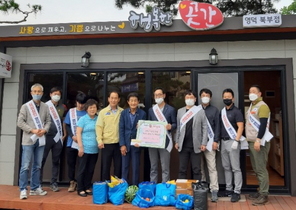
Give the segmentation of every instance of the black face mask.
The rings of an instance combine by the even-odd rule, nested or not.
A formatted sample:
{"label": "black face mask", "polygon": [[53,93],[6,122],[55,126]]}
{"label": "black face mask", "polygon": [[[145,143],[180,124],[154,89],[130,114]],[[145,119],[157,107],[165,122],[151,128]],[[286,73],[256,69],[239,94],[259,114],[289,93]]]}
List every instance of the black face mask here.
{"label": "black face mask", "polygon": [[226,106],[230,106],[232,103],[232,99],[223,99],[223,101]]}

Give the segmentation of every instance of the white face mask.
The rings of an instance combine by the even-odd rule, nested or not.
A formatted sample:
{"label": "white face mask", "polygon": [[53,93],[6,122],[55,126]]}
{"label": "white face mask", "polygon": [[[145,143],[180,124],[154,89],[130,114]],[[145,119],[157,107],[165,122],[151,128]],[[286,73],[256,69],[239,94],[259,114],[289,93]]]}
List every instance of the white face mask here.
{"label": "white face mask", "polygon": [[186,99],[185,102],[187,106],[193,106],[195,104],[195,100],[193,99]]}
{"label": "white face mask", "polygon": [[258,99],[258,95],[254,94],[255,93],[250,93],[249,96],[250,101],[256,101],[254,100]]}
{"label": "white face mask", "polygon": [[165,100],[162,98],[155,98],[155,102],[158,104],[160,104]]}
{"label": "white face mask", "polygon": [[204,104],[208,104],[210,102],[210,98],[208,97],[205,97],[201,98],[202,103]]}
{"label": "white face mask", "polygon": [[60,100],[60,96],[58,95],[55,95],[51,96],[51,98],[54,102],[58,102]]}

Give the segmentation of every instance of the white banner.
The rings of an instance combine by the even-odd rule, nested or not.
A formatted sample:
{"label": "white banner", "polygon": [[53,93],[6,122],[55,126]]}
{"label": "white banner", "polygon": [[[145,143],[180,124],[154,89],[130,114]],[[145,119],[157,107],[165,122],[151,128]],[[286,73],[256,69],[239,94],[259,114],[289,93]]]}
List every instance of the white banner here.
{"label": "white banner", "polygon": [[0,78],[11,78],[12,62],[12,56],[5,54],[4,54],[0,52]]}

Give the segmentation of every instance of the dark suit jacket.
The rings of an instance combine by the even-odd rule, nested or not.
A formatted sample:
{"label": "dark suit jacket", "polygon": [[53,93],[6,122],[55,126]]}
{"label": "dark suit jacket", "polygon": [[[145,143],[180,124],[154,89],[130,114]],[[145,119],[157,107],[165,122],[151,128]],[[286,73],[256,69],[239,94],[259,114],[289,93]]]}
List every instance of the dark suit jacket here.
{"label": "dark suit jacket", "polygon": [[[163,109],[163,114],[165,117],[168,123],[171,124],[172,127],[170,131],[168,132],[173,132],[177,127],[176,113],[175,109],[171,106],[167,104],[166,103]],[[148,114],[148,120],[157,121],[158,121],[154,113],[152,108],[150,108]],[[168,137],[166,137],[166,143],[165,148],[167,148],[169,141]]]}
{"label": "dark suit jacket", "polygon": [[137,128],[137,124],[139,120],[146,120],[146,115],[145,111],[141,110],[142,109],[137,109],[136,114],[136,116],[133,124],[131,124],[130,113],[130,108],[128,108],[121,112],[120,120],[119,125],[119,142],[120,146],[126,145],[125,146],[127,147],[127,151],[130,151],[130,147],[131,139],[135,139],[136,138]]}

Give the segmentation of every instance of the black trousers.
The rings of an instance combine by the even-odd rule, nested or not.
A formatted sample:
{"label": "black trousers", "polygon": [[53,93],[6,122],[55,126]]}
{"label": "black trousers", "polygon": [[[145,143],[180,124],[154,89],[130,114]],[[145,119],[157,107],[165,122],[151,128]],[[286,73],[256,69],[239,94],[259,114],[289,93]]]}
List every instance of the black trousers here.
{"label": "black trousers", "polygon": [[102,150],[101,148],[102,156],[102,181],[109,180],[110,180],[110,172],[112,161],[113,159],[114,171],[114,175],[120,178],[121,178],[121,164],[122,166],[121,154],[120,150],[119,143],[114,143],[116,144],[104,144],[104,148]]}
{"label": "black trousers", "polygon": [[67,147],[66,150],[67,159],[68,173],[68,177],[70,181],[76,181],[75,176],[76,169],[76,165],[78,154],[78,150],[70,147]]}
{"label": "black trousers", "polygon": [[202,153],[195,153],[193,148],[184,147],[179,153],[179,173],[178,178],[181,179],[187,179],[187,171],[189,160],[190,160],[193,173],[193,179],[197,180],[201,180],[201,161]]}
{"label": "black trousers", "polygon": [[89,154],[83,153],[85,154],[81,157],[78,157],[79,167],[78,166],[77,183],[77,190],[78,192],[87,190],[91,188],[92,186],[92,180],[96,163],[98,158],[98,154]]}
{"label": "black trousers", "polygon": [[52,138],[55,136],[47,136],[46,138],[46,142],[43,157],[42,162],[42,166],[40,176],[40,183],[42,183],[43,175],[43,169],[46,162],[47,157],[51,149],[52,155],[52,173],[51,182],[50,184],[56,183],[57,182],[60,164],[60,158],[63,147],[62,143],[60,140],[57,142]]}

